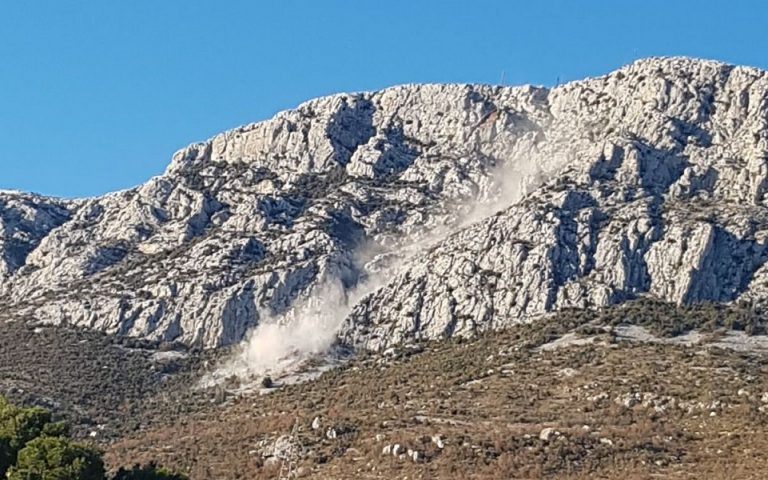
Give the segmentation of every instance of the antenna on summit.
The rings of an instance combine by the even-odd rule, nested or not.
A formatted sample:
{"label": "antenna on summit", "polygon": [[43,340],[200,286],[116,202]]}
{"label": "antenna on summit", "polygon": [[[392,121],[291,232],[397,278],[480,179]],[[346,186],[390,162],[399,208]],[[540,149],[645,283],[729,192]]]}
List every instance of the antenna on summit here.
{"label": "antenna on summit", "polygon": [[505,70],[502,70],[501,72],[500,81],[500,85],[503,86],[505,85]]}

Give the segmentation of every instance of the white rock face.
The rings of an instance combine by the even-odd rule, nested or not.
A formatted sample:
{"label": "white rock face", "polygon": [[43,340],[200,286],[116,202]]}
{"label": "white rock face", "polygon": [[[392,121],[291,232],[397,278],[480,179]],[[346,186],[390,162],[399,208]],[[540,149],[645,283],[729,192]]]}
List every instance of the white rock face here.
{"label": "white rock face", "polygon": [[65,201],[11,192],[0,193],[0,288],[3,316],[54,323],[66,322],[120,334],[212,347],[239,342],[249,328],[286,311],[326,283],[337,283],[349,291],[382,270],[384,282],[355,304],[340,329],[341,340],[359,348],[382,349],[407,339],[464,335],[527,320],[562,307],[599,307],[646,294],[676,302],[760,300],[768,286],[766,187],[768,183],[768,75],[756,69],[678,58],[642,60],[609,75],[553,88],[452,85],[401,86],[374,93],[333,96],[310,101],[271,120],[238,128],[178,152],[165,173],[137,188],[92,199]]}
{"label": "white rock face", "polygon": [[347,343],[376,350],[404,340],[464,335],[528,319],[562,307],[600,307],[645,294],[675,302],[763,300],[767,287],[766,202],[768,77],[763,71],[685,59],[655,59],[637,63],[605,77],[571,84],[550,92],[548,99],[552,119],[544,132],[570,130],[573,147],[571,160],[556,174],[520,202],[453,235],[400,271],[388,284],[358,303],[345,323],[340,334]]}

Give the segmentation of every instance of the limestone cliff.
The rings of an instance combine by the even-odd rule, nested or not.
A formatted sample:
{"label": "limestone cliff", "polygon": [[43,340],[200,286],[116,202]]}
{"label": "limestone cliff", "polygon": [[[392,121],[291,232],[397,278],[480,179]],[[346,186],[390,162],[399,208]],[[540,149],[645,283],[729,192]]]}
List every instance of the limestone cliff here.
{"label": "limestone cliff", "polygon": [[[459,85],[406,85],[372,93],[338,95],[314,100],[262,122],[232,130],[178,152],[165,173],[136,188],[92,199],[62,200],[12,192],[0,192],[0,300],[4,317],[87,326],[112,333],[215,347],[240,341],[250,327],[288,309],[330,281],[348,292],[365,283],[371,291],[352,306],[340,330],[341,339],[355,346],[378,349],[405,339],[463,334],[525,320],[565,306],[598,307],[646,294],[677,302],[761,300],[768,284],[766,190],[768,174],[768,74],[759,70],[683,58],[642,60],[603,77],[576,82],[554,88]],[[381,284],[369,280],[374,273],[385,271]]]}

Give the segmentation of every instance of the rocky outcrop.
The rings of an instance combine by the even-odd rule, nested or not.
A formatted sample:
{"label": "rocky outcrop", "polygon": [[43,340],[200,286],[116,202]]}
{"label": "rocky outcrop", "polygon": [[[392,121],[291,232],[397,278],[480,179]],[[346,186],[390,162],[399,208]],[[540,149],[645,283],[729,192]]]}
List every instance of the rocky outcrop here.
{"label": "rocky outcrop", "polygon": [[[756,69],[679,58],[643,60],[608,75],[554,88],[453,85],[400,86],[379,92],[335,96],[313,100],[267,121],[232,130],[178,152],[165,173],[136,188],[99,198],[65,201],[13,193],[0,195],[0,289],[5,315],[51,323],[71,323],[115,333],[212,347],[240,341],[247,330],[267,318],[283,313],[320,286],[334,281],[350,292],[364,284],[370,292],[354,305],[340,332],[341,339],[356,346],[377,349],[405,339],[464,334],[517,322],[566,306],[599,307],[644,294],[679,302],[761,299],[766,281],[765,212],[768,137],[768,75]],[[381,286],[369,280],[373,272],[385,279]]]}
{"label": "rocky outcrop", "polygon": [[[540,122],[546,121],[545,89],[432,85],[394,88],[379,93],[333,96],[312,101],[269,120],[230,131],[178,152],[165,173],[137,188],[98,198],[58,202],[58,223],[42,220],[28,228],[31,241],[21,256],[13,253],[13,264],[3,272],[2,283],[5,315],[44,322],[77,324],[114,333],[211,347],[236,342],[261,319],[281,314],[319,285],[336,280],[349,289],[367,273],[360,251],[388,252],[403,238],[419,238],[438,225],[451,225],[460,217],[451,205],[480,195],[490,199],[497,188],[490,174],[501,162],[500,155],[520,137],[531,137],[531,127],[495,132],[493,125],[479,126],[502,106],[521,118],[527,110]],[[11,219],[5,229],[24,230],[26,224],[13,220],[13,210],[5,209]]]}
{"label": "rocky outcrop", "polygon": [[[26,263],[27,256],[38,247],[43,238],[70,218],[70,212],[61,201],[17,192],[0,191],[0,276],[8,278]],[[0,282],[0,293],[6,284]]]}
{"label": "rocky outcrop", "polygon": [[549,94],[554,129],[559,119],[571,118],[575,157],[559,173],[519,203],[448,238],[400,271],[391,281],[356,305],[340,333],[345,342],[376,350],[404,340],[465,335],[531,318],[563,307],[592,308],[618,303],[643,294],[674,302],[729,302],[739,299],[762,303],[766,293],[765,263],[768,258],[765,185],[768,162],[768,131],[766,127],[768,77],[761,71],[685,59],[642,61],[603,78],[568,85]]}

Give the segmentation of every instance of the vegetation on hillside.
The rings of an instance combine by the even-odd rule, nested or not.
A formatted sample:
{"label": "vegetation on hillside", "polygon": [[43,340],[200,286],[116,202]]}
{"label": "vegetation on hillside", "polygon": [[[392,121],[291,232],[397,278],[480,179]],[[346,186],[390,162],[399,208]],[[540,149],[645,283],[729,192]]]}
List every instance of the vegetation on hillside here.
{"label": "vegetation on hillside", "polygon": [[[397,348],[384,355],[360,355],[346,365],[305,383],[285,385],[276,377],[271,394],[256,396],[229,394],[225,403],[152,424],[108,446],[106,456],[111,462],[157,459],[196,478],[270,480],[292,465],[299,478],[344,480],[408,478],[476,480],[522,478],[622,478],[628,480],[652,478],[763,478],[768,464],[768,375],[768,357],[759,350],[733,351],[720,342],[726,338],[742,339],[746,345],[768,345],[766,336],[747,337],[746,325],[758,326],[759,316],[739,306],[723,308],[707,305],[682,307],[643,300],[625,306],[598,311],[563,312],[530,324],[482,334],[472,339],[457,338]],[[614,326],[633,324],[655,334],[655,341],[626,340]],[[693,327],[700,332],[697,342],[673,338]],[[669,320],[675,318],[688,327],[675,330]],[[574,342],[549,343],[566,335]]]}
{"label": "vegetation on hillside", "polygon": [[[307,478],[458,478],[535,478],[541,475],[566,478],[595,476],[637,478],[691,470],[706,478],[720,478],[731,471],[718,467],[718,448],[737,458],[752,456],[743,473],[758,472],[768,461],[739,449],[741,444],[768,445],[768,401],[766,357],[756,352],[734,352],[723,348],[729,339],[767,348],[765,314],[752,304],[680,306],[643,298],[622,305],[599,310],[567,310],[501,331],[478,332],[475,339],[460,338],[403,346],[383,355],[360,354],[343,368],[335,369],[314,380],[290,386],[277,376],[253,387],[271,388],[270,395],[250,396],[225,384],[208,389],[191,388],[205,372],[216,367],[218,356],[184,350],[158,356],[156,349],[114,341],[104,335],[79,329],[30,327],[13,321],[0,330],[0,393],[17,405],[40,406],[67,420],[68,425],[54,422],[44,409],[22,409],[28,418],[44,417],[24,440],[9,441],[22,435],[0,435],[9,447],[0,449],[8,465],[15,463],[19,447],[38,437],[62,437],[69,445],[87,439],[86,448],[102,447],[111,480],[178,478],[146,462],[156,461],[196,478],[272,480],[292,458]],[[632,324],[656,336],[655,343],[633,343],[623,333]],[[539,347],[565,337],[584,342],[555,350]],[[36,450],[72,452],[49,440]],[[558,442],[539,439],[545,428],[556,428]],[[116,467],[137,462],[147,466],[114,472]],[[683,339],[673,338],[694,329],[700,333]],[[408,449],[418,453],[418,461],[408,459]],[[741,432],[724,440],[719,435],[723,432]],[[74,457],[88,459],[84,452],[75,450]],[[432,439],[440,435],[443,449]]]}

